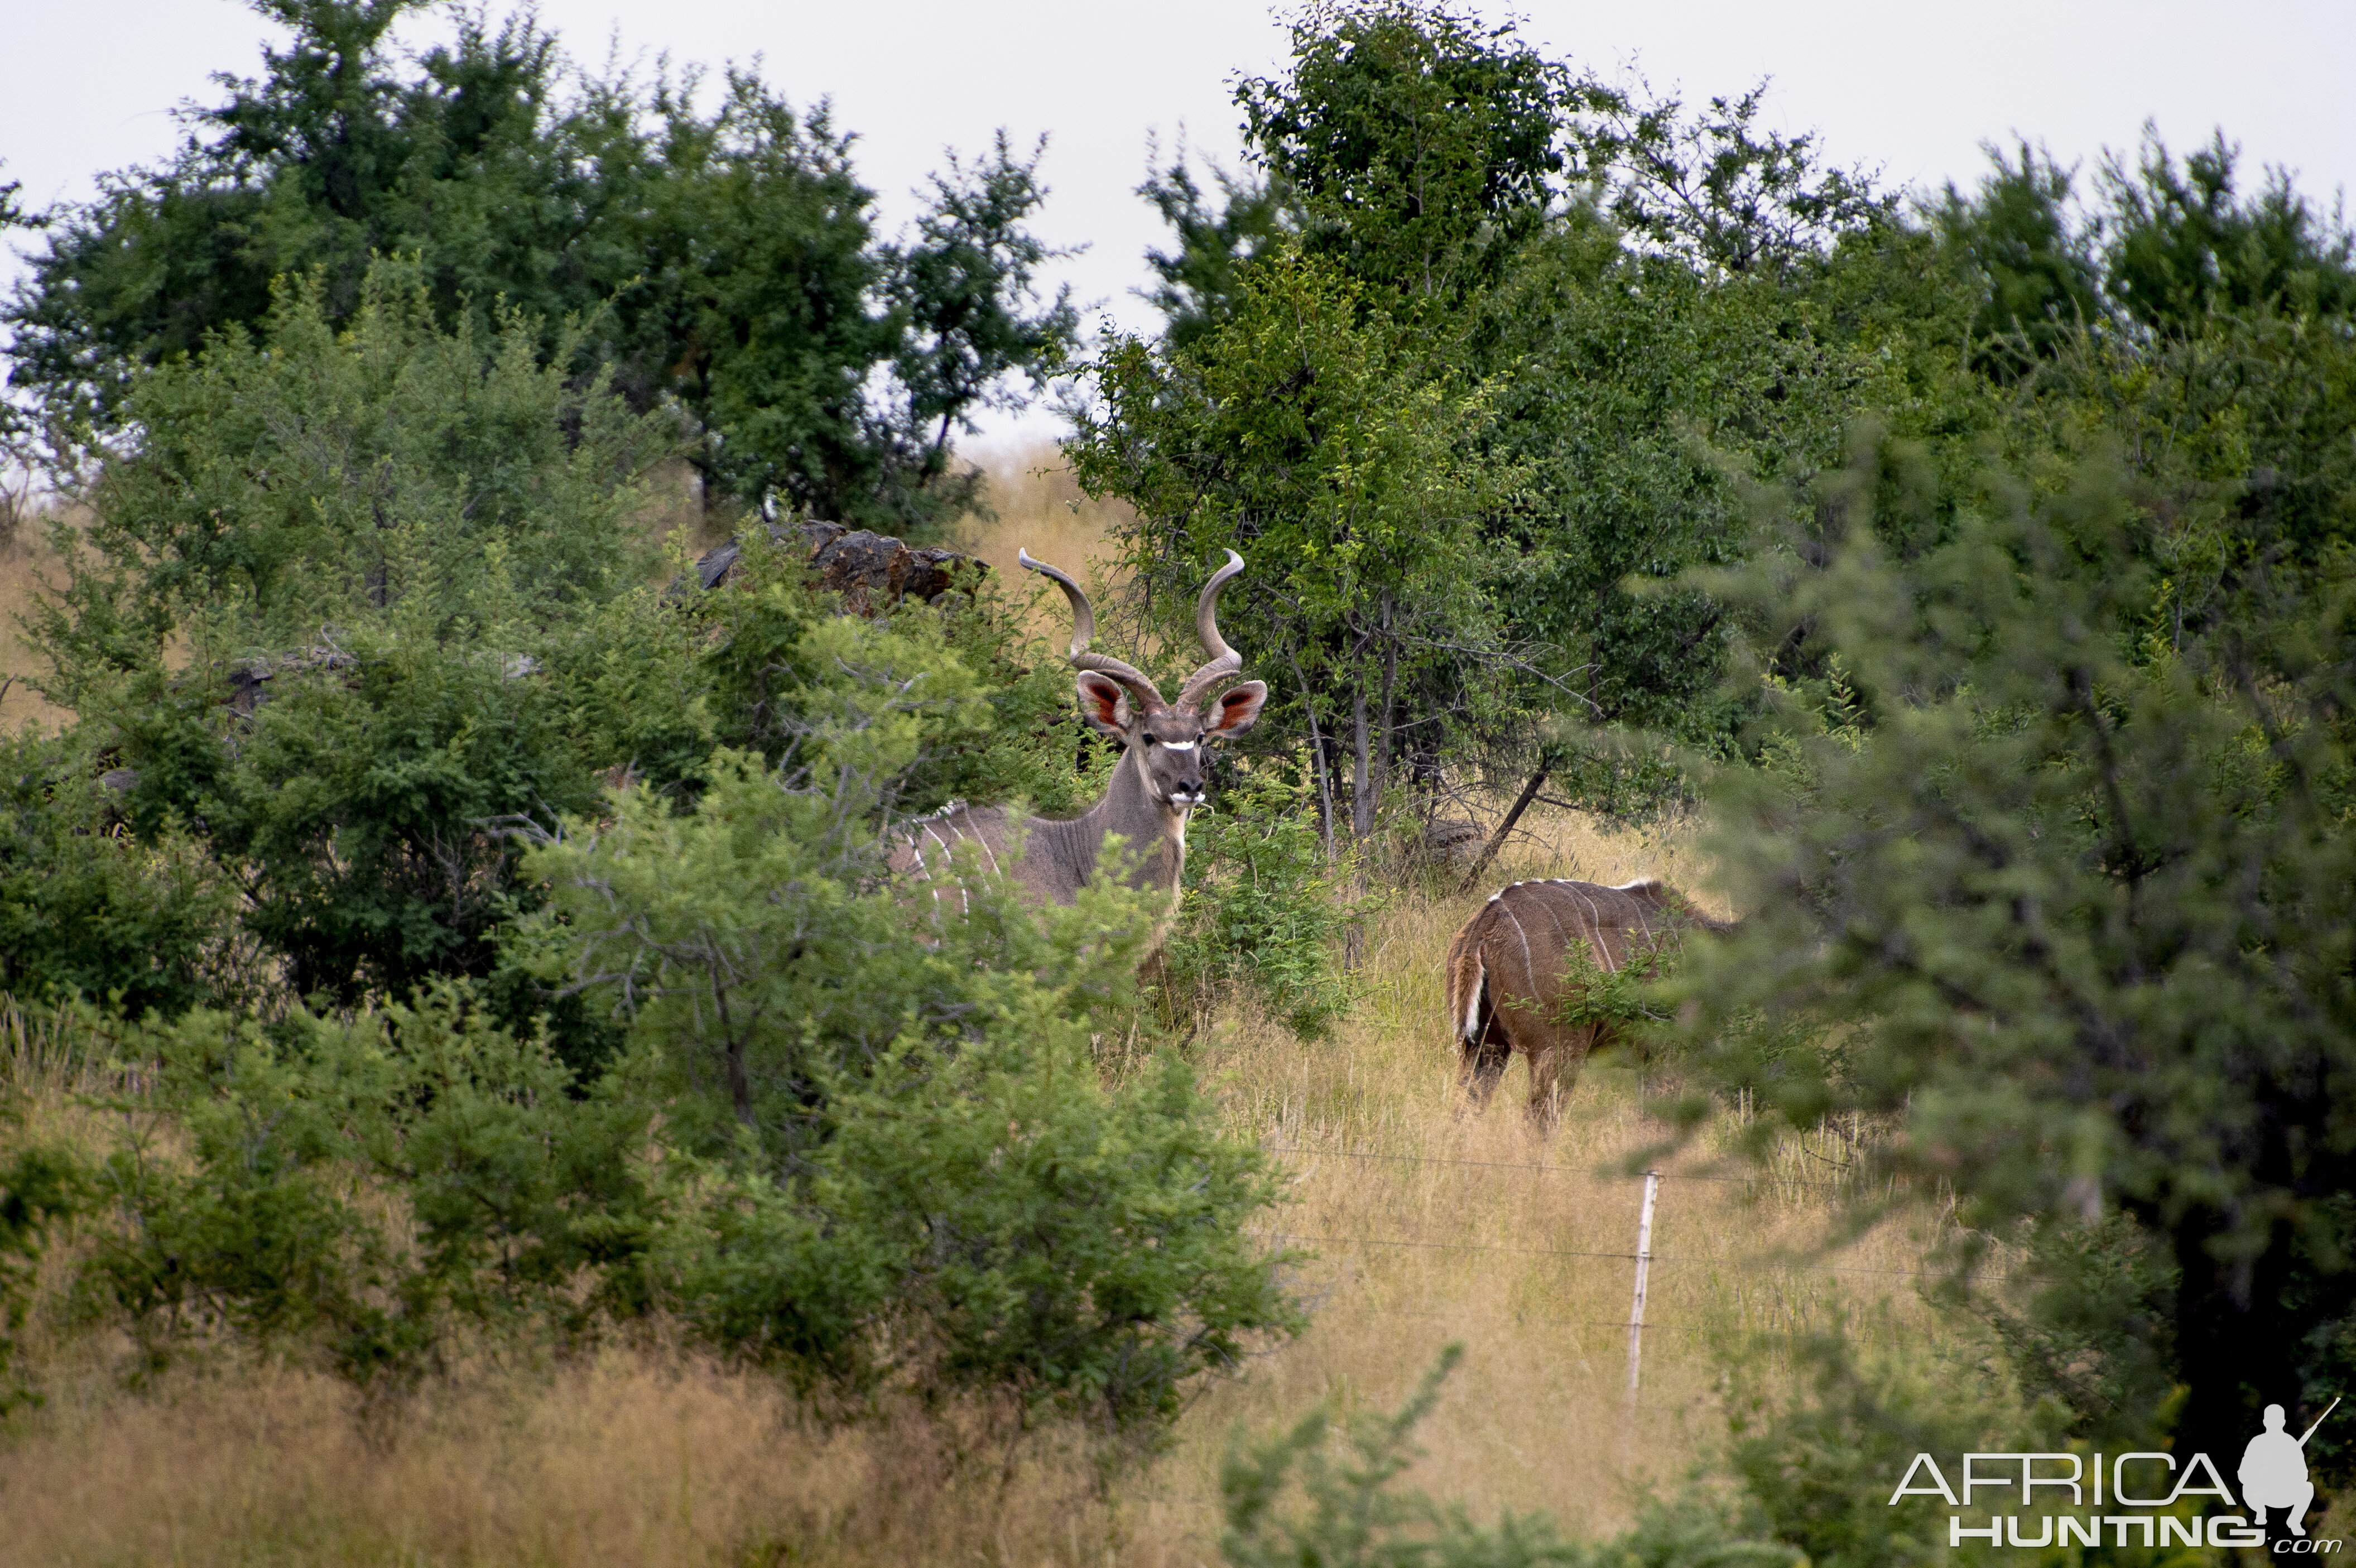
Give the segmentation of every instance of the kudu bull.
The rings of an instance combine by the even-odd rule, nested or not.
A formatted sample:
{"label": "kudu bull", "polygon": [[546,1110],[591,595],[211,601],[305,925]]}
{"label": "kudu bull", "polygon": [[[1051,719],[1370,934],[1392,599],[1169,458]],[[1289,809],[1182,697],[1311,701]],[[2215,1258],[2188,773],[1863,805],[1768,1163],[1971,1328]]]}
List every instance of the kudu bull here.
{"label": "kudu bull", "polygon": [[1529,1116],[1550,1124],[1588,1057],[1612,1036],[1609,1020],[1566,1021],[1563,1015],[1584,990],[1572,967],[1614,972],[1647,961],[1684,927],[1725,930],[1730,926],[1698,913],[1681,895],[1655,878],[1612,886],[1563,879],[1517,882],[1497,892],[1458,931],[1447,953],[1445,977],[1451,1028],[1462,1052],[1460,1080],[1476,1104],[1485,1104],[1515,1052],[1525,1057],[1530,1078]]}
{"label": "kudu bull", "polygon": [[[1221,637],[1215,618],[1221,586],[1245,568],[1233,550],[1197,598],[1196,628],[1209,660],[1188,678],[1174,702],[1165,701],[1151,679],[1121,660],[1087,651],[1094,634],[1093,612],[1084,590],[1064,572],[1017,552],[1021,564],[1058,583],[1070,603],[1076,625],[1068,651],[1085,722],[1125,747],[1104,797],[1084,815],[1068,821],[1014,816],[1002,808],[954,805],[908,829],[889,857],[892,871],[921,879],[950,875],[949,858],[958,843],[974,843],[983,869],[1007,874],[1033,903],[1069,905],[1095,874],[1108,837],[1118,834],[1135,861],[1127,878],[1135,887],[1179,893],[1189,814],[1205,801],[1205,744],[1241,734],[1254,724],[1268,696],[1265,682],[1249,680],[1210,695],[1215,686],[1241,671],[1242,659]],[[934,896],[943,897],[955,884],[944,881]]]}

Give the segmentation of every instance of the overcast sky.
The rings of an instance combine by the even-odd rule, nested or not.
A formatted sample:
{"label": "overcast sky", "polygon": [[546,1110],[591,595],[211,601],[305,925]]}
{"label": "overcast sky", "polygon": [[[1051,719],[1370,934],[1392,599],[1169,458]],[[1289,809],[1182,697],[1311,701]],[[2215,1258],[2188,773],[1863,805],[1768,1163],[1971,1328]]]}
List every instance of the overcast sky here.
{"label": "overcast sky", "polygon": [[[2244,145],[2249,166],[2282,164],[2326,207],[2356,179],[2356,119],[2347,97],[2356,50],[2356,2],[2342,0],[2244,0],[2232,6],[2164,0],[1985,0],[1936,6],[1844,0],[1711,0],[1646,6],[1584,0],[1526,0],[1524,34],[1585,66],[1641,70],[1655,87],[1699,99],[1772,78],[1769,116],[1781,130],[1818,132],[1832,161],[1878,166],[1889,182],[1930,188],[1977,180],[1983,141],[2025,135],[2090,168],[2104,148],[2131,148],[2147,119],[2178,149],[2221,127]],[[839,125],[859,133],[858,171],[880,194],[887,231],[906,221],[916,188],[947,146],[977,151],[1001,124],[1023,141],[1047,134],[1045,238],[1087,250],[1060,266],[1078,298],[1141,328],[1152,316],[1130,293],[1146,280],[1141,254],[1159,229],[1134,192],[1155,132],[1234,164],[1238,145],[1230,80],[1276,69],[1286,39],[1279,16],[1249,0],[839,3],[775,0],[543,0],[537,9],[578,60],[704,62],[762,60],[767,78],[799,104],[831,96]],[[211,71],[254,72],[266,24],[233,0],[0,0],[0,31],[14,61],[0,98],[0,156],[31,204],[87,198],[97,172],[160,158],[181,134],[169,111],[187,98],[212,98]],[[413,17],[399,36],[413,42],[446,33],[445,20]]]}

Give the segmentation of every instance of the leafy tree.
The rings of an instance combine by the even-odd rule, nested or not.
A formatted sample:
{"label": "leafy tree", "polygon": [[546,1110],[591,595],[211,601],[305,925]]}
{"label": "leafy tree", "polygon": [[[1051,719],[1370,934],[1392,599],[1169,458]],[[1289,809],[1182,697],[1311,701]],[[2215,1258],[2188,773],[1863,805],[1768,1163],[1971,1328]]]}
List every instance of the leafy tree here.
{"label": "leafy tree", "polygon": [[893,363],[897,406],[882,412],[884,434],[876,438],[893,502],[878,497],[876,515],[902,517],[907,529],[920,529],[947,520],[980,503],[980,473],[970,467],[948,483],[951,435],[978,433],[974,411],[1019,408],[1024,400],[1006,390],[1009,376],[1025,373],[1038,392],[1050,367],[1060,367],[1077,338],[1078,316],[1063,285],[1050,302],[1038,299],[1038,273],[1044,263],[1073,253],[1051,250],[1022,227],[1046,198],[1036,173],[1046,146],[1044,136],[1026,160],[1016,157],[1001,130],[990,157],[969,167],[951,155],[948,174],[933,176],[934,205],[917,220],[916,242],[897,253],[889,294],[902,341]]}
{"label": "leafy tree", "polygon": [[1194,173],[1183,144],[1166,167],[1154,168],[1150,156],[1148,176],[1135,193],[1151,204],[1173,235],[1176,248],[1169,252],[1149,249],[1146,262],[1161,281],[1148,297],[1164,315],[1164,337],[1173,347],[1185,348],[1220,320],[1240,293],[1242,274],[1253,262],[1274,252],[1299,226],[1299,215],[1279,184],[1210,166],[1209,176],[1217,192],[1216,203]]}
{"label": "leafy tree", "polygon": [[2136,541],[2167,580],[2171,641],[2198,635],[2231,612],[2246,564],[2269,557],[2297,573],[2317,569],[2356,534],[2356,338],[2310,318],[2261,312],[2245,317],[2214,316],[2188,330],[2142,344],[2110,332],[2078,335],[2040,367],[1995,434],[2025,460],[2114,442],[2144,504],[2167,521]]}
{"label": "leafy tree", "polygon": [[[2100,264],[2088,236],[2078,227],[2069,209],[2073,185],[2071,172],[2056,166],[2048,154],[2023,143],[2017,165],[1992,144],[1986,149],[1995,169],[1984,178],[1975,198],[1963,198],[1951,184],[1931,219],[1943,242],[1985,281],[1985,293],[1971,325],[1976,339],[2009,338],[2035,357],[2051,354],[2083,325],[2104,318]],[[1984,349],[1984,365],[2001,375],[2008,368],[2005,346]]]}
{"label": "leafy tree", "polygon": [[1414,761],[1440,752],[1451,725],[1479,714],[1484,676],[1505,655],[1479,586],[1478,527],[1483,509],[1511,478],[1476,461],[1472,443],[1487,418],[1486,393],[1432,378],[1404,328],[1361,309],[1365,292],[1323,263],[1301,257],[1255,268],[1232,317],[1188,349],[1157,349],[1132,339],[1115,343],[1088,369],[1098,400],[1067,448],[1083,486],[1131,502],[1139,521],[1120,540],[1128,563],[1175,619],[1190,611],[1201,564],[1232,544],[1252,567],[1226,591],[1231,621],[1255,630],[1249,657],[1273,677],[1276,732],[1310,742],[1330,834],[1344,766],[1353,841],[1372,836],[1379,800]]}
{"label": "leafy tree", "polygon": [[255,9],[294,34],[284,49],[265,49],[261,78],[216,77],[226,101],[183,112],[194,133],[166,166],[109,175],[95,203],[55,214],[49,245],[5,313],[16,333],[14,381],[104,417],[114,413],[136,367],[199,349],[209,336],[232,326],[257,327],[271,311],[274,279],[317,274],[330,317],[339,323],[360,305],[362,281],[376,253],[415,252],[440,310],[472,309],[480,327],[501,299],[552,327],[598,302],[626,273],[599,277],[590,239],[598,190],[578,176],[610,161],[611,117],[562,113],[552,101],[558,61],[552,40],[526,19],[488,31],[478,17],[462,17],[456,44],[427,52],[415,79],[403,81],[390,56],[389,29],[421,0],[257,0]]}
{"label": "leafy tree", "polygon": [[645,270],[621,285],[615,304],[622,353],[643,399],[673,391],[704,426],[696,459],[710,477],[749,499],[772,495],[815,514],[894,532],[923,532],[975,504],[980,473],[953,466],[948,444],[982,408],[1018,406],[1009,376],[1039,378],[1063,357],[1077,328],[1066,295],[1039,300],[1038,271],[1055,253],[1024,227],[1047,194],[1036,177],[1044,145],[1020,158],[1001,135],[989,157],[937,174],[911,244],[883,245],[873,232],[873,193],[854,177],[850,144],[824,106],[800,116],[749,71],[731,70],[723,103],[708,121],[692,110],[693,78],[653,96],[660,142],[642,150],[649,210],[629,232]]}
{"label": "leafy tree", "polygon": [[868,448],[866,381],[900,342],[894,324],[871,304],[889,278],[889,258],[875,252],[871,191],[857,181],[850,161],[851,135],[837,131],[824,105],[802,116],[748,71],[731,70],[722,102],[709,119],[699,118],[691,101],[698,79],[658,87],[651,108],[660,128],[659,145],[644,149],[647,214],[621,235],[637,252],[632,276],[618,280],[615,312],[641,402],[673,392],[704,427],[697,459],[712,478],[756,500],[770,489],[853,523],[869,520],[855,500],[873,482],[876,455]]}
{"label": "leafy tree", "polygon": [[[2216,1447],[2249,1430],[2264,1402],[2295,1403],[2332,1369],[2336,1329],[2356,1305],[2346,1262],[2350,1145],[2337,1089],[2351,1039],[2347,708],[2351,673],[2344,566],[2306,572],[2276,548],[2236,557],[2221,612],[2204,633],[2173,624],[2158,548],[2169,520],[2136,505],[2114,467],[2096,458],[2026,481],[1997,477],[1944,543],[1904,559],[1882,548],[1869,522],[1877,477],[1857,473],[1824,493],[1821,532],[1785,539],[1746,578],[1719,580],[1762,617],[1763,646],[1808,644],[1838,653],[1862,697],[1861,724],[1827,732],[1811,699],[1787,697],[1772,768],[1724,778],[1722,856],[1740,906],[1759,911],[1691,980],[1702,1064],[1803,1122],[1842,1111],[1887,1119],[1895,1135],[1870,1155],[1890,1169],[1953,1185],[1965,1221],[1984,1235],[2094,1224],[2121,1212],[2154,1240],[2174,1279],[2148,1349],[2190,1393],[2175,1427],[2186,1443]],[[1791,1036],[1731,1027],[1747,1011],[1816,1031],[1814,1051],[1760,1050]]]}
{"label": "leafy tree", "polygon": [[1512,25],[1493,26],[1441,5],[1385,0],[1376,4],[1321,3],[1305,9],[1290,23],[1292,64],[1285,79],[1247,78],[1236,89],[1251,154],[1302,212],[1301,249],[1370,286],[1435,303],[1454,303],[1500,276],[1516,247],[1537,232],[1548,215],[1565,164],[1560,109],[1568,84],[1564,70],[1516,38]]}
{"label": "leafy tree", "polygon": [[410,258],[434,322],[491,336],[513,313],[575,372],[609,361],[639,413],[675,396],[702,425],[696,452],[706,478],[757,501],[773,489],[793,503],[850,522],[903,530],[943,521],[972,499],[972,478],[950,468],[943,442],[981,406],[1012,398],[1008,374],[1037,376],[1059,357],[1075,324],[1067,303],[1035,298],[1035,273],[1049,253],[1024,227],[1044,196],[1030,160],[1007,150],[943,177],[909,246],[878,242],[872,202],[824,106],[800,116],[749,72],[734,71],[710,115],[693,107],[698,80],[578,77],[533,17],[460,16],[456,38],[402,68],[389,32],[420,0],[253,0],[294,36],[254,80],[219,76],[223,102],[183,112],[192,134],[168,164],[110,175],[94,202],[49,215],[48,243],[1,316],[15,331],[11,383],[36,394],[70,446],[109,437],[138,421],[126,405],[142,368],[160,366],[231,328],[262,329],[282,279],[309,279],[327,324],[342,328],[368,306],[368,272],[379,255]]}
{"label": "leafy tree", "polygon": [[2234,171],[2239,153],[2219,132],[2209,145],[2186,156],[2182,168],[2149,130],[2134,170],[2116,156],[2107,161],[2100,177],[2111,209],[2105,258],[2106,285],[2124,315],[2147,328],[2181,330],[2210,314],[2277,309],[2343,317],[2356,309],[2356,239],[2336,220],[2323,220],[2292,187],[2286,171],[2275,170],[2255,198],[2238,200]]}
{"label": "leafy tree", "polygon": [[1977,338],[2012,335],[2016,344],[1986,348],[1984,368],[2006,377],[2025,368],[2011,361],[2013,349],[2026,349],[2032,360],[2052,355],[2083,323],[2113,328],[2138,347],[2147,336],[2200,333],[2222,317],[2248,321],[2269,316],[2345,317],[2356,305],[2356,242],[2336,218],[2320,215],[2279,170],[2270,171],[2263,190],[2244,198],[2236,177],[2239,151],[2220,134],[2180,162],[2148,128],[2133,165],[2119,155],[2106,156],[2094,183],[2093,211],[2077,210],[2073,176],[2024,142],[2017,164],[1991,145],[1993,170],[1972,199],[1949,188],[1929,217],[1944,247],[1954,252],[1986,292],[1973,326]]}
{"label": "leafy tree", "polygon": [[[1899,251],[1896,204],[1857,172],[1824,169],[1814,142],[1759,131],[1760,91],[1694,113],[1549,61],[1517,36],[1441,7],[1382,4],[1313,7],[1294,23],[1291,69],[1237,88],[1264,186],[1228,184],[1220,211],[1180,166],[1144,188],[1179,231],[1179,251],[1160,258],[1172,365],[1230,359],[1269,272],[1290,265],[1262,234],[1262,212],[1298,225],[1297,251],[1355,288],[1354,309],[1390,316],[1388,372],[1428,397],[1470,410],[1459,438],[1498,479],[1469,509],[1471,552],[1449,560],[1465,576],[1445,618],[1406,635],[1459,653],[1456,671],[1413,670],[1379,710],[1404,728],[1419,788],[1469,762],[1527,761],[1531,713],[1575,711],[1582,721],[1662,730],[1726,750],[1740,717],[1717,693],[1725,653],[1725,612],[1694,590],[1643,596],[1625,587],[1740,553],[1740,480],[1804,476],[1837,456],[1843,424],[1863,402],[1919,400],[1912,317],[1944,307],[1918,298],[1922,257]],[[1215,480],[1173,428],[1108,412],[1075,449],[1120,456],[1081,470],[1152,517],[1257,483],[1276,489],[1332,467],[1260,435],[1231,445]],[[1674,770],[1581,766],[1573,790],[1619,808],[1674,786]],[[1194,479],[1156,499],[1138,478],[1158,462]],[[1389,768],[1375,763],[1353,803],[1380,795]],[[1353,628],[1344,639],[1369,649],[1391,644]],[[1314,554],[1296,581],[1334,567]],[[1138,404],[1132,393],[1105,398],[1107,412]],[[1335,715],[1317,715],[1321,736],[1344,727]]]}
{"label": "leafy tree", "polygon": [[1899,205],[1895,194],[1877,192],[1865,171],[1822,167],[1815,137],[1760,131],[1755,124],[1765,97],[1764,83],[1733,98],[1713,97],[1703,112],[1688,114],[1679,100],[1657,96],[1642,80],[1623,88],[1590,74],[1567,89],[1564,99],[1578,117],[1566,134],[1589,176],[1605,185],[1609,211],[1624,231],[1705,270],[1732,274],[1785,274],[1820,260],[1843,238],[1890,221]]}
{"label": "leafy tree", "polygon": [[1502,548],[1490,567],[1502,616],[1518,639],[1547,650],[1544,670],[1560,684],[1537,695],[1593,723],[1636,727],[1722,748],[1740,721],[1720,689],[1730,625],[1727,609],[1680,575],[1738,559],[1749,545],[1741,482],[1804,475],[1838,457],[1847,417],[1860,404],[1898,392],[1882,364],[1817,334],[1784,294],[1762,278],[1710,279],[1672,261],[1612,257],[1601,263],[1584,244],[1535,246],[1522,271],[1490,301],[1498,337],[1525,346],[1501,384],[1490,445],[1529,477],[1490,532]]}

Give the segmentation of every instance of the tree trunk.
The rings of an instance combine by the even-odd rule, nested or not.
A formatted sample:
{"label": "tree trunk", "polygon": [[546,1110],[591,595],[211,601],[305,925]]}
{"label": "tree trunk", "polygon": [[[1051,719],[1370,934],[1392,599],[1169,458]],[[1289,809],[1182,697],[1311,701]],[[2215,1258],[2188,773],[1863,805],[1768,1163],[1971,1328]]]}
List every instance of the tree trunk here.
{"label": "tree trunk", "polygon": [[1371,793],[1376,802],[1387,797],[1390,787],[1395,740],[1395,721],[1398,646],[1391,635],[1394,606],[1387,595],[1384,604],[1382,624],[1385,641],[1380,711],[1380,735]]}
{"label": "tree trunk", "polygon": [[1288,650],[1287,658],[1303,698],[1304,710],[1308,719],[1319,794],[1320,821],[1324,857],[1329,865],[1335,858],[1334,832],[1334,811],[1331,780],[1330,762],[1324,739],[1320,731],[1313,694],[1295,654]]}
{"label": "tree trunk", "polygon": [[2179,1276],[2175,1310],[2176,1373],[2188,1393],[2177,1428],[2177,1452],[2208,1451],[2232,1474],[2227,1455],[2237,1457],[2249,1438],[2260,1430],[2264,1405],[2280,1402],[2298,1429],[2303,1391],[2294,1359],[2299,1340],[2297,1321],[2283,1302],[2293,1239],[2286,1225],[2275,1225],[2263,1255],[2249,1262],[2247,1280],[2235,1280],[2236,1263],[2209,1251],[2215,1232],[2195,1217],[2180,1222],[2172,1239]]}
{"label": "tree trunk", "polygon": [[1537,768],[1467,874],[1459,890],[1469,892],[1499,852],[1506,839],[1539,790],[1550,772],[1552,757],[1542,755]]}
{"label": "tree trunk", "polygon": [[1371,736],[1365,693],[1362,686],[1353,691],[1352,700],[1354,763],[1353,784],[1353,839],[1357,845],[1364,845],[1372,835],[1374,810],[1370,774]]}
{"label": "tree trunk", "polygon": [[[1355,859],[1355,882],[1357,892],[1363,896],[1366,889],[1367,862],[1364,851],[1373,832],[1374,805],[1369,776],[1370,735],[1365,692],[1361,685],[1354,689],[1352,698],[1353,743],[1354,757],[1352,821],[1354,849],[1359,852]],[[1342,962],[1345,972],[1355,973],[1364,962],[1364,921],[1353,920],[1346,929]]]}
{"label": "tree trunk", "polygon": [[715,1009],[723,1037],[723,1063],[734,1110],[741,1124],[752,1127],[755,1120],[744,1037],[732,1025],[726,987],[715,965],[710,976]]}

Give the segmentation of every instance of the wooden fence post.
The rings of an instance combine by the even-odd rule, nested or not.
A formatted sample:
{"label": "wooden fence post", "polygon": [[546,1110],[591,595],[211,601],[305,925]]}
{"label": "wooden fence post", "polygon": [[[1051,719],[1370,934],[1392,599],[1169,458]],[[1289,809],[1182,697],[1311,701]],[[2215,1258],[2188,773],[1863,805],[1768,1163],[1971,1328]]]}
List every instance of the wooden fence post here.
{"label": "wooden fence post", "polygon": [[1633,1414],[1639,1392],[1641,1347],[1651,1252],[1651,1237],[1660,1176],[1656,1170],[1645,1173],[1636,1249],[1633,1294],[1628,1329],[1628,1372],[1625,1403]]}

